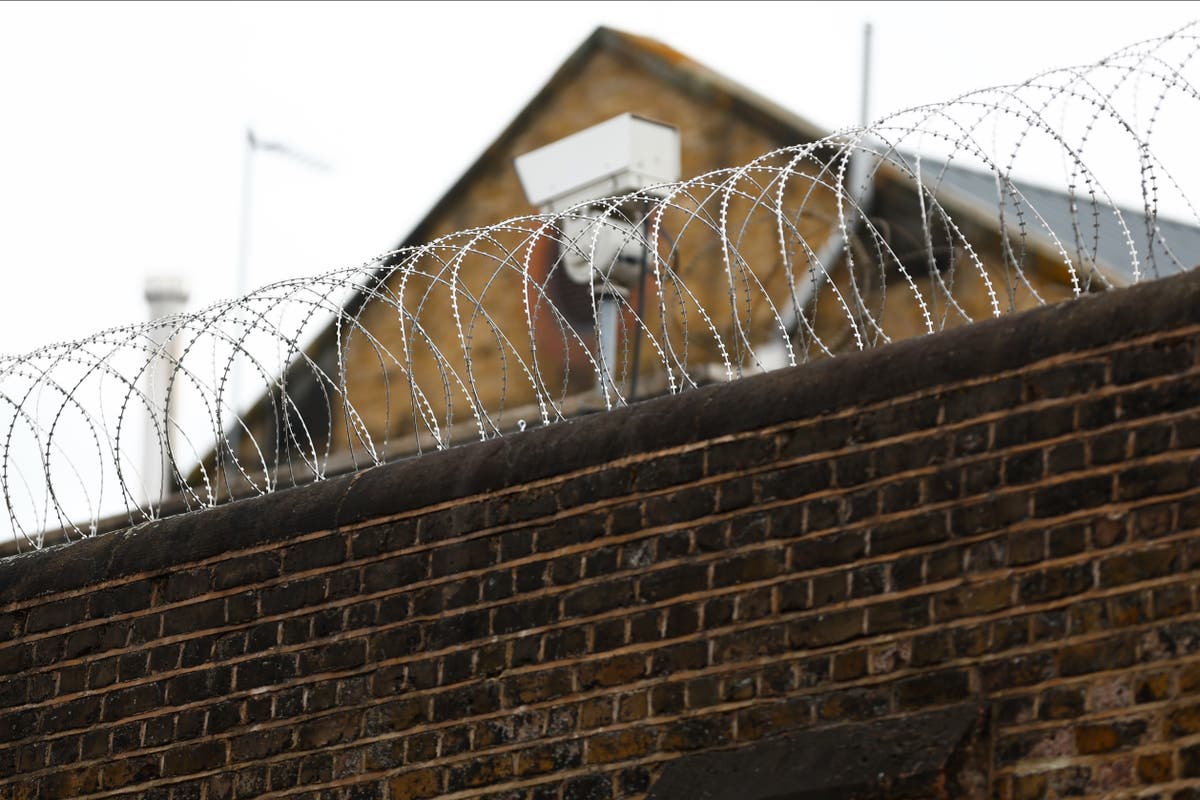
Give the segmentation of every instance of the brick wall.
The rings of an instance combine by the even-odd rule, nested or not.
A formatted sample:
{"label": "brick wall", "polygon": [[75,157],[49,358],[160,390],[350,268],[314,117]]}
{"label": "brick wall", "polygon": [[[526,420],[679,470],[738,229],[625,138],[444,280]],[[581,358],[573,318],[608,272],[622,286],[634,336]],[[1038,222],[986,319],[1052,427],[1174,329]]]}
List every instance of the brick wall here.
{"label": "brick wall", "polygon": [[[0,796],[421,798],[439,795],[534,800],[674,796],[670,765],[752,757],[792,735],[854,746],[879,725],[977,708],[970,781],[935,769],[925,795],[1200,797],[1200,538],[1200,274],[1175,278],[800,369],[788,370],[389,466],[0,562]],[[856,796],[894,796],[899,776],[881,774]],[[797,780],[824,781],[821,763]]]}

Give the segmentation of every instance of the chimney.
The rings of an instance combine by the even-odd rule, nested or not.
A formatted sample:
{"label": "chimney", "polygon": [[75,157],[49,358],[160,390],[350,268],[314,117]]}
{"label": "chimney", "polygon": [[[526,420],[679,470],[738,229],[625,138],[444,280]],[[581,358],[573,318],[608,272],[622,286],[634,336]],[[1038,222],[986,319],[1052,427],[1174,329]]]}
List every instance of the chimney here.
{"label": "chimney", "polygon": [[[177,397],[183,384],[171,385],[171,378],[181,353],[182,340],[176,333],[176,327],[169,324],[151,326],[148,331],[148,364],[145,374],[145,394],[149,408],[142,477],[146,502],[150,509],[160,505],[174,491],[173,468],[171,460],[171,428],[177,418]],[[177,275],[155,275],[147,278],[144,289],[149,312],[151,322],[183,312],[189,298],[184,279]]]}

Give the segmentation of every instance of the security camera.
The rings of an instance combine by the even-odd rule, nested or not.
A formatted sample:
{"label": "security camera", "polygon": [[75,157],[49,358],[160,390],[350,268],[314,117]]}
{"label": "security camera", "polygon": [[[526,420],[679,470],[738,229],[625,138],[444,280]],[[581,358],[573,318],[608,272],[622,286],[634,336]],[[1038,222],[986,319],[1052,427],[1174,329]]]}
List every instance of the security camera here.
{"label": "security camera", "polygon": [[677,128],[629,113],[625,113],[515,158],[515,166],[524,191],[531,203],[547,213],[554,213],[592,199],[636,191],[654,184],[678,181],[680,173],[680,138]]}
{"label": "security camera", "polygon": [[529,201],[543,213],[560,214],[559,225],[565,246],[562,263],[567,275],[575,282],[594,285],[599,293],[614,292],[622,294],[639,280],[644,246],[635,211],[619,203],[600,201],[680,179],[680,137],[677,128],[629,113],[625,113],[516,158],[516,171]]}
{"label": "security camera", "polygon": [[[617,390],[615,372],[621,301],[644,277],[648,255],[637,202],[620,196],[680,180],[680,137],[677,128],[634,115],[625,113],[516,158],[515,168],[527,197],[542,213],[559,215],[556,220],[563,243],[561,263],[569,279],[592,288],[596,303],[597,389],[608,405],[610,389]],[[636,386],[636,344],[633,371]]]}

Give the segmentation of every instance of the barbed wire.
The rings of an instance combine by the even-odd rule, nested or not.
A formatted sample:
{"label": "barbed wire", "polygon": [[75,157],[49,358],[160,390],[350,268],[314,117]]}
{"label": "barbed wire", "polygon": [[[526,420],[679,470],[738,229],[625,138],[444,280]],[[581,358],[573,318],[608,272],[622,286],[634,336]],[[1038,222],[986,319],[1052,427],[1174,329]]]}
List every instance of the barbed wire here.
{"label": "barbed wire", "polygon": [[[620,196],[600,198],[554,214],[529,214],[390,252],[359,267],[285,281],[201,310],[114,329],[0,360],[0,487],[12,536],[26,546],[41,547],[54,528],[67,538],[94,534],[114,512],[123,525],[262,493],[466,441],[496,437],[642,399],[859,350],[1082,294],[1189,269],[1200,261],[1200,219],[1187,195],[1189,157],[1169,163],[1157,141],[1196,117],[1198,94],[1192,77],[1200,40],[1195,25],[1125,48],[1093,64],[1044,72],[1021,84],[984,89],[765,154],[750,163]],[[570,266],[583,264],[586,284],[566,278]],[[1119,206],[1116,195],[1141,197],[1140,208]],[[257,390],[258,401],[246,407],[244,384]],[[1186,221],[1167,219],[1164,206]]]}

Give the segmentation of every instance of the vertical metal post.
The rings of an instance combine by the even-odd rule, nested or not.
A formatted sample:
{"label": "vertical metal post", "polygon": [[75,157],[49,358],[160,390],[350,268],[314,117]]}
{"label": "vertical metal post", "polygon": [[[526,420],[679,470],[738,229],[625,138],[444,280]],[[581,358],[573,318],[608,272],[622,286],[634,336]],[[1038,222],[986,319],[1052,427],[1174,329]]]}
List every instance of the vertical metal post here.
{"label": "vertical metal post", "polygon": [[[862,52],[862,67],[860,97],[860,112],[859,121],[861,128],[865,130],[871,121],[870,114],[871,71],[873,26],[868,22],[863,25]],[[866,184],[868,170],[870,165],[865,153],[860,149],[851,154],[847,180],[849,194],[857,201],[868,195]],[[866,141],[859,141],[859,147],[865,147]]]}
{"label": "vertical metal post", "polygon": [[254,156],[257,142],[252,130],[247,127],[243,160],[241,210],[241,220],[239,234],[239,254],[235,279],[235,296],[241,297],[247,289],[249,248],[252,205],[252,191]]}
{"label": "vertical metal post", "polygon": [[[848,244],[840,229],[835,228],[818,249],[813,262],[809,264],[809,277],[796,285],[793,301],[788,307],[782,320],[788,339],[795,337],[800,327],[800,317],[814,298],[818,289],[829,277],[828,272]],[[873,159],[860,149],[850,154],[845,186],[846,194],[854,206],[847,218],[847,228],[853,230],[872,198],[872,188],[868,183],[868,175]],[[868,21],[863,28],[862,70],[860,89],[860,125],[864,130],[870,122],[870,100],[873,26]],[[759,348],[758,358],[763,368],[767,370],[777,369],[788,365],[787,351],[781,339],[772,339],[767,345]],[[866,146],[861,138],[858,143],[859,148]]]}
{"label": "vertical metal post", "polygon": [[870,123],[870,94],[872,50],[872,39],[873,27],[871,23],[866,22],[863,29],[861,91],[860,98],[860,125],[865,128]]}
{"label": "vertical metal post", "polygon": [[[257,148],[257,140],[251,128],[245,130],[245,145],[243,157],[241,211],[238,246],[239,250],[235,278],[235,297],[239,298],[245,295],[248,287],[249,252],[253,202],[253,183],[254,161]],[[240,412],[240,389],[242,381],[242,364],[238,354],[234,353],[232,368],[223,407],[217,410],[222,417],[227,412],[236,420]],[[239,423],[229,427],[222,418],[222,427],[229,430],[228,447],[237,459],[243,432]]]}
{"label": "vertical metal post", "polygon": [[[235,284],[235,297],[241,298],[247,293],[249,280],[249,260],[253,211],[253,185],[255,158],[259,151],[276,153],[313,170],[324,172],[330,168],[328,164],[307,154],[295,150],[279,142],[259,139],[251,128],[247,127],[243,163],[241,223],[239,237],[239,252]],[[219,413],[230,411],[236,424],[225,427],[230,431],[227,441],[228,449],[237,456],[243,432],[240,420],[240,394],[243,377],[242,360],[235,352],[228,390],[224,402],[225,408],[219,409]]]}
{"label": "vertical metal post", "polygon": [[617,354],[617,338],[619,307],[618,299],[610,294],[606,293],[597,297],[597,333],[600,361],[599,378],[597,388],[602,397],[606,397],[609,385],[615,392],[616,386],[614,377]]}

